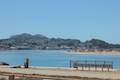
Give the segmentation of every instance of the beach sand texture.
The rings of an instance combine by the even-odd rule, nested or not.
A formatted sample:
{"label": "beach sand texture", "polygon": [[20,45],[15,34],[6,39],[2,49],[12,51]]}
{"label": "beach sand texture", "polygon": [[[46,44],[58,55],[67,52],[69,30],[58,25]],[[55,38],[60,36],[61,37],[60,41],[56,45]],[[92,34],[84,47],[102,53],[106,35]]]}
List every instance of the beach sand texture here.
{"label": "beach sand texture", "polygon": [[34,67],[26,69],[22,68],[16,68],[4,67],[0,67],[0,72],[12,73],[15,74],[13,73],[22,74],[33,74],[44,75],[59,76],[69,76],[73,77],[71,76],[78,77],[86,77],[93,78],[108,79],[116,79],[120,80],[120,71],[112,71],[108,72],[96,71],[84,71],[76,70],[72,68],[56,68],[42,67],[32,68]]}

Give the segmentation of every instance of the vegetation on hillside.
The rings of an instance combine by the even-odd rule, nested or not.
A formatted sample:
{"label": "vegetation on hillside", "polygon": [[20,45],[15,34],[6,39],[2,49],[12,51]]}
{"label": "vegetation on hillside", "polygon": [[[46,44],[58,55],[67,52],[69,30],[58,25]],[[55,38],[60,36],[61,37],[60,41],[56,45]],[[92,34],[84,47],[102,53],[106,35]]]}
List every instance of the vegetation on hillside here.
{"label": "vegetation on hillside", "polygon": [[9,37],[11,38],[5,39],[0,39],[0,49],[77,49],[75,48],[84,50],[88,49],[89,50],[95,50],[95,49],[99,50],[106,49],[112,50],[113,49],[119,50],[120,49],[120,45],[118,44],[111,44],[107,42],[97,39],[94,39],[88,40],[85,42],[81,42],[80,40],[76,39],[71,39],[55,38],[49,38],[45,36],[39,34],[35,35],[27,34],[28,33],[24,33],[22,34],[16,35]]}

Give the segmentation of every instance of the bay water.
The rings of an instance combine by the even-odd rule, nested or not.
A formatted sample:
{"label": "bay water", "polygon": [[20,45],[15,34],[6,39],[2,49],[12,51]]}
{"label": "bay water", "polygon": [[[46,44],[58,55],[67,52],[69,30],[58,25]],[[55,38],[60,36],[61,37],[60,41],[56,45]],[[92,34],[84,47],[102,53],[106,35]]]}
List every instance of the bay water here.
{"label": "bay water", "polygon": [[113,67],[116,68],[120,68],[120,55],[103,54],[75,54],[75,52],[70,52],[59,50],[3,50],[5,51],[0,51],[0,62],[6,62],[12,65],[22,65],[24,64],[24,60],[25,58],[29,58],[30,60],[30,65],[33,66],[41,66],[56,67],[67,67],[71,66],[68,64],[70,64],[70,60],[74,60],[89,59],[93,59],[97,60],[100,59],[107,60],[105,59],[113,61]]}

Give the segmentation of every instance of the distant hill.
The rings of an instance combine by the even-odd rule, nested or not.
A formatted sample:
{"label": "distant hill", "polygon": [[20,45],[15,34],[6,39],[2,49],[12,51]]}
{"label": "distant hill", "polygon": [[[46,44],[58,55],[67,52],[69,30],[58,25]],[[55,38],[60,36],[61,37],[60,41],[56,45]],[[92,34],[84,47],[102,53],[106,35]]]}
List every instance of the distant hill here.
{"label": "distant hill", "polygon": [[102,40],[96,39],[90,39],[92,40],[87,40],[84,44],[87,46],[96,48],[101,49],[109,49],[116,48],[120,48],[120,45],[118,44],[111,44]]}
{"label": "distant hill", "polygon": [[0,42],[0,49],[77,49],[75,48],[84,49],[116,49],[120,48],[120,45],[118,44],[111,44],[107,42],[97,39],[94,39],[88,40],[85,42],[81,42],[80,40],[76,39],[71,39],[55,38],[49,38],[45,36],[40,34],[35,35],[27,34],[29,33],[25,33],[17,35],[16,35],[9,37],[11,38],[5,39],[1,39]]}

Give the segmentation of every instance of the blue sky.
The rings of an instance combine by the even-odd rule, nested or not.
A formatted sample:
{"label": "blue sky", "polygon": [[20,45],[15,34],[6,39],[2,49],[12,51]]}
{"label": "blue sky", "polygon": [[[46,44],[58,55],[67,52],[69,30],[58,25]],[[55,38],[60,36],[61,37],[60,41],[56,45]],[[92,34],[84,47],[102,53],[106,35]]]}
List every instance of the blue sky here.
{"label": "blue sky", "polygon": [[74,38],[79,39],[82,41],[88,40],[92,38],[96,38],[101,39],[107,41],[111,43],[120,43],[120,0],[0,0],[0,38],[6,38],[12,35],[22,33],[41,34],[45,35],[49,37],[55,37],[70,38]]}

